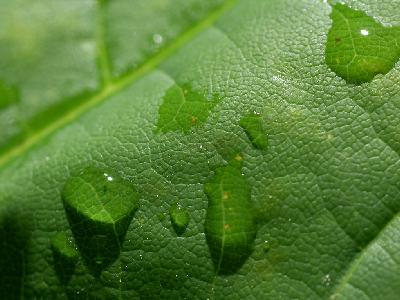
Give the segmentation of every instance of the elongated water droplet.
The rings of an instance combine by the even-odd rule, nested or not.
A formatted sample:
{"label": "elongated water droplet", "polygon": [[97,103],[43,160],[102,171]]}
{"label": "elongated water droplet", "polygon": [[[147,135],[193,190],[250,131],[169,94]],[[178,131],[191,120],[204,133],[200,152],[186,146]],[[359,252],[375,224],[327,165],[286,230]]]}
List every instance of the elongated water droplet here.
{"label": "elongated water droplet", "polygon": [[253,146],[259,149],[264,150],[267,148],[268,144],[268,140],[267,135],[263,127],[263,123],[262,116],[258,114],[249,114],[241,119],[240,122],[241,127],[243,128],[247,135]]}
{"label": "elongated water droplet", "polygon": [[243,264],[252,252],[254,240],[256,233],[256,228],[251,199],[251,194],[250,187],[245,179],[241,174],[242,164],[242,156],[238,155],[227,165],[216,169],[214,177],[209,182],[204,185],[205,192],[209,200],[206,217],[205,228],[206,238],[215,267],[217,274],[228,274],[236,272]]}
{"label": "elongated water droplet", "polygon": [[119,255],[121,244],[134,213],[138,207],[138,195],[130,183],[108,172],[103,172],[95,168],[90,167],[85,169],[75,176],[71,176],[66,183],[62,195],[64,205],[70,225],[79,249],[89,269],[97,274],[105,267],[112,263]]}
{"label": "elongated water droplet", "polygon": [[180,235],[185,231],[190,219],[189,213],[186,209],[182,207],[178,204],[175,204],[171,206],[170,211],[170,216],[173,227],[177,234]]}
{"label": "elongated water droplet", "polygon": [[400,27],[385,27],[363,12],[352,9],[342,4],[338,3],[333,6],[331,16],[332,22],[332,26],[328,34],[326,48],[326,63],[336,74],[344,79],[349,83],[358,84],[369,82],[378,74],[385,74],[391,70],[400,57]]}
{"label": "elongated water droplet", "polygon": [[73,240],[72,237],[68,237],[64,232],[60,232],[55,235],[51,240],[51,244],[53,252],[53,257],[55,264],[55,268],[57,275],[62,283],[68,282],[74,271],[77,262],[79,258],[79,253]]}

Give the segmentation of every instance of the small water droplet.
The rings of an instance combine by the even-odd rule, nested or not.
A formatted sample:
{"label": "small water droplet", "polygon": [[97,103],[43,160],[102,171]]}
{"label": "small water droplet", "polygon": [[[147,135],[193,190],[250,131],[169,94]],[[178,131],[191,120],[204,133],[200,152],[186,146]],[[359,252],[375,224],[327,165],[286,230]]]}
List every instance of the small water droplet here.
{"label": "small water droplet", "polygon": [[188,211],[184,208],[179,205],[179,204],[175,204],[171,206],[170,210],[170,214],[171,222],[176,233],[179,235],[183,234],[187,227],[190,220],[190,217]]}
{"label": "small water droplet", "polygon": [[162,35],[158,34],[154,34],[153,37],[153,41],[157,44],[159,45],[160,44],[163,42],[163,38]]}
{"label": "small water droplet", "polygon": [[265,240],[263,244],[263,248],[265,252],[268,252],[270,249],[270,245],[269,241]]}

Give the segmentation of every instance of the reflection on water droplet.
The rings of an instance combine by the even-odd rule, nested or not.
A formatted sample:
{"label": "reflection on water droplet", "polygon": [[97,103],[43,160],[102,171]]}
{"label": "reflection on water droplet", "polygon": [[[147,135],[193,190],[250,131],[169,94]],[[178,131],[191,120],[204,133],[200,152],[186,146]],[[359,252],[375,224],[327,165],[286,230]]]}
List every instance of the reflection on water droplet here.
{"label": "reflection on water droplet", "polygon": [[178,204],[175,204],[171,206],[170,210],[170,214],[171,222],[175,231],[178,235],[182,235],[186,229],[188,225],[190,218],[188,211],[184,208],[182,207]]}
{"label": "reflection on water droplet", "polygon": [[64,205],[70,225],[79,249],[86,264],[93,273],[98,274],[105,267],[112,263],[119,255],[121,244],[134,213],[138,206],[138,195],[135,191],[130,183],[125,181],[117,176],[112,176],[107,172],[103,172],[95,168],[91,167],[85,169],[76,175],[71,176],[65,184],[62,194]]}

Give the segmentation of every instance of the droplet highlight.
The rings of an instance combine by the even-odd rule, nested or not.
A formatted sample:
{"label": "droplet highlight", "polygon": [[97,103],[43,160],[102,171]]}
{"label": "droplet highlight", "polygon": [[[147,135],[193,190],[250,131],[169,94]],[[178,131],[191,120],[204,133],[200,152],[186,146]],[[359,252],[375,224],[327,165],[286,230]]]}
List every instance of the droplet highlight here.
{"label": "droplet highlight", "polygon": [[256,232],[256,228],[251,199],[251,189],[245,178],[241,175],[243,159],[241,155],[237,155],[227,165],[216,169],[214,177],[204,185],[204,189],[209,201],[207,211],[205,225],[205,233],[211,256],[216,270],[216,274],[231,274],[238,271],[253,251]]}
{"label": "droplet highlight", "polygon": [[372,81],[377,74],[387,74],[394,66],[400,56],[400,27],[386,27],[376,21],[371,17],[360,11],[354,10],[343,4],[337,3],[332,8],[331,18],[332,20],[332,26],[328,34],[326,48],[325,52],[327,65],[339,76],[348,82],[356,85]]}
{"label": "droplet highlight", "polygon": [[264,252],[268,252],[269,251],[271,246],[270,247],[270,242],[267,240],[265,240],[263,244],[263,246]]}
{"label": "droplet highlight", "polygon": [[184,208],[178,204],[175,204],[171,206],[170,211],[170,216],[172,225],[175,231],[178,235],[182,235],[185,231],[189,223],[190,219],[190,217],[188,211]]}
{"label": "droplet highlight", "polygon": [[134,213],[137,209],[139,196],[133,187],[131,183],[124,180],[118,176],[108,172],[104,172],[96,168],[90,167],[85,169],[76,175],[69,178],[65,185],[62,193],[62,197],[68,220],[70,224],[75,240],[87,266],[97,276],[103,269],[109,265],[119,256],[121,245]]}
{"label": "droplet highlight", "polygon": [[263,125],[263,120],[261,115],[257,114],[250,114],[240,119],[240,125],[244,130],[247,136],[251,142],[254,147],[258,149],[263,150],[267,149],[268,143],[268,136],[265,132]]}

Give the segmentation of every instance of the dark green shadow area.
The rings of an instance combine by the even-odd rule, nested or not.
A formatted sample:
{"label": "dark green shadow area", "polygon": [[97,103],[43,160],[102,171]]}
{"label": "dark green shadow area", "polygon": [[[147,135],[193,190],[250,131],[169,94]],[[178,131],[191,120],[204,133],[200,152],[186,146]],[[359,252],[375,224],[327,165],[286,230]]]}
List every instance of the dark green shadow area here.
{"label": "dark green shadow area", "polygon": [[377,74],[387,74],[394,66],[400,56],[400,27],[386,27],[376,21],[371,17],[360,11],[354,10],[345,5],[337,3],[333,6],[331,16],[332,22],[332,26],[328,34],[325,53],[326,55],[326,64],[339,76],[348,82],[356,85],[372,81]]}
{"label": "dark green shadow area", "polygon": [[122,243],[124,239],[127,229],[138,206],[138,202],[139,196],[136,192],[131,183],[126,181],[119,177],[92,167],[85,169],[78,174],[69,178],[65,185],[62,195],[64,205],[69,223],[79,250],[85,263],[88,268],[95,276],[99,276],[102,270],[114,262],[119,256]]}
{"label": "dark green shadow area", "polygon": [[207,211],[205,225],[205,232],[207,241],[216,271],[216,274],[232,274],[238,271],[253,251],[255,238],[257,229],[251,199],[251,189],[249,185],[242,174],[242,157],[238,155],[226,165],[216,169],[214,177],[204,185],[204,189],[209,201]]}
{"label": "dark green shadow area", "polygon": [[9,106],[10,105],[19,101],[19,93],[18,89],[7,84],[0,80],[0,110]]}
{"label": "dark green shadow area", "polygon": [[76,264],[79,259],[79,253],[73,240],[72,237],[68,237],[65,232],[59,232],[53,237],[51,241],[51,245],[53,253],[54,265],[57,275],[60,281],[63,285],[67,284],[71,278],[74,272]]}
{"label": "dark green shadow area", "polygon": [[25,271],[25,267],[27,263],[26,256],[27,249],[31,235],[30,227],[26,220],[30,219],[20,214],[17,209],[6,209],[6,211],[0,213],[0,298],[9,300],[18,299],[22,299],[24,296],[23,291]]}
{"label": "dark green shadow area", "polygon": [[206,121],[211,111],[220,100],[218,96],[214,95],[212,99],[207,99],[205,96],[198,92],[193,90],[190,86],[186,84],[181,86],[175,84],[168,89],[165,94],[161,105],[159,109],[159,116],[157,124],[157,131],[159,132],[180,131],[185,133],[189,132],[192,128],[200,126]]}
{"label": "dark green shadow area", "polygon": [[244,130],[247,136],[251,142],[254,147],[258,149],[263,150],[267,149],[268,145],[268,138],[263,127],[263,120],[261,115],[253,114],[255,113],[244,116],[240,121],[240,125]]}

